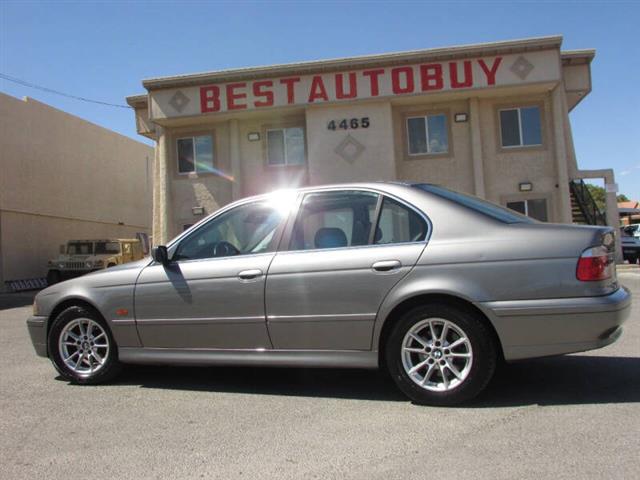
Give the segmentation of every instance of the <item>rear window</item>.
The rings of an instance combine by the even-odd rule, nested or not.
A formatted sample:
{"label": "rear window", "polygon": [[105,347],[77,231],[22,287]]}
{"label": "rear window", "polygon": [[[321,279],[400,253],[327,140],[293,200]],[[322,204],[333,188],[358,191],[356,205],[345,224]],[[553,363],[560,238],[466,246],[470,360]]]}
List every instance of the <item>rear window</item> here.
{"label": "rear window", "polygon": [[435,185],[427,184],[415,184],[414,187],[448,200],[470,209],[504,223],[538,223],[529,217],[519,214],[512,210],[481,199],[477,197],[470,196]]}

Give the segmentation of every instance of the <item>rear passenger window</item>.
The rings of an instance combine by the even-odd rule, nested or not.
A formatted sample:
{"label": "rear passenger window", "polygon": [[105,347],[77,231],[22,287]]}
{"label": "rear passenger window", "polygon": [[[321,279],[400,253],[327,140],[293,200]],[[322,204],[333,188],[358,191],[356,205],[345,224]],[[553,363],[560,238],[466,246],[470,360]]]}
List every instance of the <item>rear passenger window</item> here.
{"label": "rear passenger window", "polygon": [[403,243],[421,241],[425,239],[427,231],[427,226],[425,221],[415,211],[392,199],[385,197],[383,202],[378,224],[374,238],[374,244],[386,244]]}
{"label": "rear passenger window", "polygon": [[375,213],[379,195],[371,192],[351,191],[335,191],[329,192],[312,193],[305,196],[297,217],[292,234],[290,250],[304,250],[348,247],[365,245],[369,244],[369,240],[375,218]]}

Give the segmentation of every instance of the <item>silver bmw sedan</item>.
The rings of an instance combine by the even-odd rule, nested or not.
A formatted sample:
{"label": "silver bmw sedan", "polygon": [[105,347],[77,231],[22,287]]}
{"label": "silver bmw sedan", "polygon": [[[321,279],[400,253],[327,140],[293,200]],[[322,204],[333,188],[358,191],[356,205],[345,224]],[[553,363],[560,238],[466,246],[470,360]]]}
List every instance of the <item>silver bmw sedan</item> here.
{"label": "silver bmw sedan", "polygon": [[591,350],[610,344],[618,338],[630,310],[630,293],[617,284],[614,260],[614,231],[610,228],[541,223],[491,203],[434,185],[401,183],[364,183],[307,188],[242,199],[212,214],[164,246],[154,247],[152,258],[98,272],[51,286],[36,295],[33,315],[27,322],[33,344],[39,356],[49,357],[60,374],[74,383],[91,384],[112,380],[125,364],[225,365],[382,368],[388,371],[401,390],[416,403],[451,405],[472,399],[488,385],[498,362]]}

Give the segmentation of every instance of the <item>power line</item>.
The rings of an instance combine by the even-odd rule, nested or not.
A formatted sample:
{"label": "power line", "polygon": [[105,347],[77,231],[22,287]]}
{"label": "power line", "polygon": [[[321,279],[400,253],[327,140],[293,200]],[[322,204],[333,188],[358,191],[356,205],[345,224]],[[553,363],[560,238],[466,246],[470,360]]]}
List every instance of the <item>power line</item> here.
{"label": "power line", "polygon": [[1,73],[0,74],[0,78],[20,85],[50,93],[56,94],[62,96],[73,99],[96,104],[120,108],[125,108],[130,109],[133,108],[127,105],[116,104],[95,100],[90,99],[83,97],[69,94],[45,87],[28,82],[24,80]]}

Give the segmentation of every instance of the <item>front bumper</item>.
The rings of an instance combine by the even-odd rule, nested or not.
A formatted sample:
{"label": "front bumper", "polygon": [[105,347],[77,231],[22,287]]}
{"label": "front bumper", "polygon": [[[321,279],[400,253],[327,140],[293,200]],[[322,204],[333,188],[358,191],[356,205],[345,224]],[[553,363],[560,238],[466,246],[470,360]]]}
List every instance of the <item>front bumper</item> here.
{"label": "front bumper", "polygon": [[481,304],[481,308],[489,315],[501,341],[506,361],[578,352],[600,348],[615,342],[622,333],[622,325],[630,315],[631,293],[623,287],[609,295],[595,297],[489,302]]}
{"label": "front bumper", "polygon": [[27,319],[27,326],[31,340],[37,355],[44,357],[48,357],[47,350],[47,323],[48,317],[44,316],[32,316]]}

